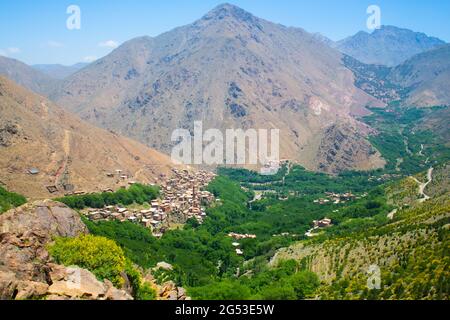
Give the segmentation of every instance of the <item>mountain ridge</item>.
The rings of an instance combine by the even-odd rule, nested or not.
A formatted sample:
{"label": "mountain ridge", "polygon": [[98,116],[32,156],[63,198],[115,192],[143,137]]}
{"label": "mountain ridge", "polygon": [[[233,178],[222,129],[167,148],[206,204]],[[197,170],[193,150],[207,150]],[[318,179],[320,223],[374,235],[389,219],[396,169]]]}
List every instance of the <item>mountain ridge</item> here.
{"label": "mountain ridge", "polygon": [[[307,167],[317,170],[322,162],[321,170],[332,172],[353,168],[380,167],[380,162],[376,155],[371,153],[360,158],[350,155],[348,163],[341,163],[332,153],[327,155],[337,161],[336,166],[329,166],[319,153],[321,139],[326,140],[327,129],[337,122],[351,130],[361,130],[362,135],[349,143],[359,150],[367,150],[368,142],[363,138],[368,129],[351,116],[366,114],[365,105],[383,106],[380,102],[353,86],[353,75],[341,64],[341,54],[302,29],[285,27],[256,17],[242,9],[226,4],[217,7],[191,24],[173,29],[156,37],[139,37],[126,42],[110,54],[63,81],[61,85],[51,96],[56,102],[98,126],[114,130],[164,152],[169,153],[173,144],[170,140],[171,132],[177,127],[192,130],[193,120],[203,120],[205,129],[212,128],[224,129],[233,128],[282,128],[281,147],[281,157],[297,160]],[[348,134],[349,140],[356,135]]]}
{"label": "mountain ridge", "polygon": [[369,64],[385,65],[391,67],[398,65],[415,55],[437,47],[447,43],[439,38],[427,36],[426,34],[406,29],[393,26],[383,26],[370,33],[360,31],[354,35],[341,40],[335,43],[335,47],[344,53],[364,63]]}

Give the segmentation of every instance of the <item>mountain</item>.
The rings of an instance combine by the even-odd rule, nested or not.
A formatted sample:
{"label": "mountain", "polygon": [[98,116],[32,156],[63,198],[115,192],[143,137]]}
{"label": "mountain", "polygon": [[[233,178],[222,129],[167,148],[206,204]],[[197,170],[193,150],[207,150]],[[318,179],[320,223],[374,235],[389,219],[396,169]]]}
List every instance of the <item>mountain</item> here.
{"label": "mountain", "polygon": [[435,37],[430,37],[423,33],[416,32],[406,29],[399,28],[392,26],[383,26],[379,29],[377,29],[371,34],[361,31],[352,36],[337,42],[336,47],[342,52],[366,64],[376,64],[390,66],[395,66],[401,63],[415,55],[445,44],[445,42]]}
{"label": "mountain", "polygon": [[[172,146],[171,135],[175,128],[192,129],[194,120],[203,120],[203,129],[216,128],[221,130],[237,128],[281,128],[280,151],[282,157],[295,160],[310,169],[334,172],[350,168],[354,169],[379,167],[383,164],[378,153],[371,148],[365,137],[370,129],[352,118],[353,114],[366,114],[365,105],[383,105],[354,86],[354,76],[342,64],[342,55],[315,36],[297,28],[290,28],[260,19],[235,6],[225,4],[217,7],[192,24],[177,28],[154,38],[143,37],[130,40],[105,57],[95,62],[64,80],[51,96],[58,103],[98,126],[114,130],[164,152],[170,152]],[[329,145],[336,123],[346,132],[334,146],[346,155],[343,160]]]}
{"label": "mountain", "polygon": [[20,85],[25,87],[37,93],[45,95],[49,93],[58,81],[50,76],[27,65],[17,60],[0,56],[0,74],[14,81]]}
{"label": "mountain", "polygon": [[405,88],[408,92],[406,102],[406,104],[418,106],[450,105],[450,45],[445,45],[433,50],[416,55],[402,64],[394,68],[390,73],[388,79],[393,83]]}
{"label": "mountain", "polygon": [[[77,191],[93,192],[111,188],[115,190],[133,180],[140,182],[155,182],[159,173],[168,173],[171,166],[170,158],[131,140],[95,127],[70,114],[41,96],[33,93],[5,78],[0,76],[0,182],[9,189],[32,198],[40,198],[60,195],[66,192]],[[129,179],[123,179],[119,175],[128,175]],[[118,169],[123,171],[119,174],[115,173]]]}
{"label": "mountain", "polygon": [[395,101],[399,101],[401,105],[422,107],[450,105],[450,45],[445,45],[435,49],[416,55],[396,67],[388,67],[380,65],[370,65],[362,63],[351,57],[345,55],[343,61],[347,68],[353,71],[355,75],[355,85],[378,99],[387,103]]}
{"label": "mountain", "polygon": [[88,63],[79,63],[69,66],[68,66],[57,64],[43,64],[33,65],[32,67],[37,70],[53,78],[58,79],[63,79],[73,74],[88,65]]}

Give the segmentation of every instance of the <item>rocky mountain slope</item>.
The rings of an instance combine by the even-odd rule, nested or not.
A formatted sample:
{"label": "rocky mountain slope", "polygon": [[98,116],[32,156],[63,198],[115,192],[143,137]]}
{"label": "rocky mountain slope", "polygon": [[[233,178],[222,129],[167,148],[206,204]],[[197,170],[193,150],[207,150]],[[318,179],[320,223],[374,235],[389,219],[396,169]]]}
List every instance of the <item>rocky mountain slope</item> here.
{"label": "rocky mountain slope", "polygon": [[406,101],[403,103],[419,106],[450,105],[450,45],[445,45],[438,48],[416,55],[402,64],[392,69],[389,75],[388,80],[393,83],[405,88],[408,92]]}
{"label": "rocky mountain slope", "polygon": [[55,79],[63,79],[73,74],[88,65],[88,63],[79,63],[69,66],[68,66],[57,64],[45,64],[33,65],[32,67],[37,70]]}
{"label": "rocky mountain slope", "polygon": [[[4,77],[0,77],[0,182],[10,190],[18,192],[28,197],[39,198],[61,195],[67,192],[80,191],[92,192],[111,188],[116,189],[132,180],[144,182],[155,182],[161,173],[169,173],[171,166],[170,158],[141,144],[113,133],[95,127],[84,122],[60,108],[43,97],[35,94],[17,85]],[[128,179],[121,178],[120,175],[128,175]],[[116,170],[122,170],[119,174]]]}
{"label": "rocky mountain slope", "polygon": [[49,93],[54,87],[57,83],[59,81],[55,79],[46,74],[27,65],[17,60],[0,56],[0,74],[33,91],[37,93],[45,95]]}
{"label": "rocky mountain slope", "polygon": [[[337,168],[367,168],[379,167],[381,162],[378,154],[371,149],[365,138],[364,126],[352,118],[351,114],[365,114],[365,105],[383,105],[354,86],[353,74],[343,66],[340,53],[331,48],[316,36],[299,29],[286,27],[260,19],[237,7],[225,4],[216,8],[194,23],[178,28],[154,38],[143,37],[130,40],[110,54],[64,80],[62,84],[51,96],[58,103],[98,126],[114,130],[164,152],[171,152],[171,133],[176,128],[192,129],[194,120],[202,120],[204,129],[215,128],[222,130],[237,128],[281,128],[280,148],[281,156],[298,161],[307,168],[332,172]],[[320,142],[329,139],[328,132],[337,123],[350,133],[343,138],[360,151],[357,156],[349,155],[345,161],[324,149],[328,146]],[[326,154],[335,164],[332,169],[323,158]],[[362,134],[356,135],[354,129]]]}
{"label": "rocky mountain slope", "polygon": [[393,26],[383,26],[370,34],[363,31],[337,42],[335,45],[340,51],[366,64],[378,64],[392,67],[401,63],[415,55],[429,50],[445,44],[445,42],[437,38],[428,36],[422,33],[415,32],[407,29],[398,28]]}
{"label": "rocky mountain slope", "polygon": [[394,101],[398,101],[405,106],[415,106],[419,107],[428,106],[433,106],[450,105],[450,45],[445,45],[435,49],[416,55],[396,67],[391,68],[379,65],[370,65],[362,63],[346,55],[343,60],[345,65],[354,72],[356,80],[354,84],[369,94],[387,103]]}

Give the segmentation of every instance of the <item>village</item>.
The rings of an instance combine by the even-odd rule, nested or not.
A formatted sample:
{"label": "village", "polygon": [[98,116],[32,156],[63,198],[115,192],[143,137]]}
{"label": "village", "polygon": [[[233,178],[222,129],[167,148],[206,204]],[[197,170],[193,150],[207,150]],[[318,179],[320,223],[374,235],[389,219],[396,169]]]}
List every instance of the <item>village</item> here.
{"label": "village", "polygon": [[168,230],[178,225],[186,223],[187,220],[194,218],[201,224],[206,216],[205,208],[215,202],[216,200],[213,194],[207,191],[203,190],[215,177],[214,173],[203,171],[191,172],[174,168],[170,176],[160,174],[160,198],[152,201],[144,208],[135,209],[119,206],[106,206],[101,209],[97,209],[89,208],[82,213],[91,221],[110,220],[127,221],[138,224],[150,229],[155,237],[160,237]]}
{"label": "village", "polygon": [[325,192],[326,196],[325,198],[316,199],[312,202],[322,205],[330,203],[336,204],[340,204],[345,203],[349,201],[356,200],[367,197],[367,193],[365,193],[360,196],[354,195],[353,193],[349,192],[341,194],[332,192]]}

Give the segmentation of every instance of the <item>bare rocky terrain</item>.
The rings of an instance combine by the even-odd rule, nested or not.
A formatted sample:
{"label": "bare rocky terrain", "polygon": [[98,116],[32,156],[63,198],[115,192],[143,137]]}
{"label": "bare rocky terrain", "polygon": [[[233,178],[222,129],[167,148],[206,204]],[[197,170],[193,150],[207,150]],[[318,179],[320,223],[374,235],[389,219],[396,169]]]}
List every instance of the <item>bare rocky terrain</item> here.
{"label": "bare rocky terrain", "polygon": [[342,55],[314,35],[297,28],[290,28],[260,19],[241,9],[230,5],[221,5],[193,23],[170,31],[154,38],[142,37],[128,41],[110,54],[64,80],[51,96],[57,103],[94,124],[117,132],[142,142],[163,152],[170,152],[172,146],[171,137],[172,131],[177,128],[192,129],[194,120],[203,120],[204,130],[215,127],[221,130],[236,128],[281,128],[281,157],[298,161],[307,168],[331,172],[338,168],[350,168],[357,169],[378,167],[380,156],[371,150],[362,129],[360,135],[351,135],[351,141],[360,151],[357,156],[350,155],[344,163],[338,156],[333,160],[338,162],[332,169],[325,160],[320,167],[316,158],[329,153],[320,142],[330,128],[337,123],[340,127],[357,128],[363,126],[351,116],[366,114],[365,105],[384,105],[354,86],[354,76],[342,63]]}
{"label": "bare rocky terrain", "polygon": [[[156,182],[160,173],[168,173],[172,167],[170,158],[135,141],[93,126],[68,113],[45,98],[31,92],[0,76],[0,179],[8,189],[32,198],[54,197],[69,192],[77,191],[92,192],[118,188],[130,181],[136,181],[146,183]],[[115,170],[121,170],[120,177]],[[55,186],[56,190],[47,188]]]}

